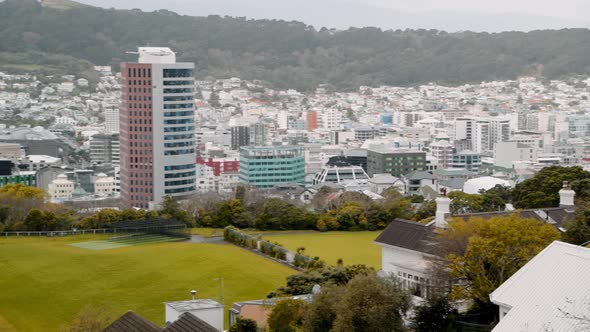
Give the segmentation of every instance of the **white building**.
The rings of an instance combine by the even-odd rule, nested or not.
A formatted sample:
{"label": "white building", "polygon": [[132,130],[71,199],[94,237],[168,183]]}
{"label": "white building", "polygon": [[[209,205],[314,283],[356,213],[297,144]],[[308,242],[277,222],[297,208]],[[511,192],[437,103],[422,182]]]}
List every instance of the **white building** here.
{"label": "white building", "polygon": [[499,142],[495,144],[494,151],[494,155],[495,165],[506,168],[513,168],[514,162],[525,162],[536,163],[538,156],[538,149],[534,147],[514,141],[510,141],[508,142]]}
{"label": "white building", "polygon": [[113,106],[107,106],[109,107],[105,107],[104,111],[105,123],[105,129],[107,133],[119,133],[120,128],[119,123],[120,123],[119,114],[119,110],[117,107]]}
{"label": "white building", "polygon": [[[499,307],[499,313],[500,321],[492,331],[496,332],[529,331],[580,331],[587,330],[589,326],[588,315],[590,311],[590,285],[588,281],[588,271],[590,271],[590,248],[555,241],[538,254],[493,292],[490,296],[490,300]],[[587,319],[576,319],[582,317]]]}
{"label": "white building", "polygon": [[209,299],[200,299],[196,300],[171,302],[165,303],[165,320],[167,325],[174,322],[183,314],[188,312],[192,314],[210,325],[219,331],[224,331],[224,306],[216,301]]}
{"label": "white building", "polygon": [[110,177],[103,173],[99,173],[98,175],[97,173],[96,179],[94,183],[95,190],[95,194],[102,195],[107,195],[113,193],[115,186],[115,181],[113,177]]}
{"label": "white building", "polygon": [[65,174],[59,174],[48,186],[48,193],[52,199],[60,200],[72,198],[72,195],[74,191],[75,186],[74,182],[69,180]]}

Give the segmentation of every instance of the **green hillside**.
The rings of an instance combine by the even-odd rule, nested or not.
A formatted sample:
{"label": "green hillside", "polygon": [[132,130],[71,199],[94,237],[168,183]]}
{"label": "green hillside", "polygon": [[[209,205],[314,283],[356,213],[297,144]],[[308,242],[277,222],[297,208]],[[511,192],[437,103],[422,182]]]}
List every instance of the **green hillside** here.
{"label": "green hillside", "polygon": [[312,89],[320,83],[329,83],[340,89],[354,89],[361,85],[408,85],[431,82],[452,84],[500,79],[512,79],[524,74],[542,75],[550,79],[573,74],[590,74],[590,31],[586,29],[568,29],[555,31],[509,32],[495,34],[466,32],[448,33],[432,30],[383,31],[376,28],[353,28],[343,31],[324,29],[317,30],[302,23],[271,20],[252,20],[219,16],[197,17],[183,16],[169,11],[145,12],[134,10],[103,9],[89,6],[61,5],[44,7],[35,0],[6,0],[0,4],[0,52],[19,53],[63,54],[102,65],[119,63],[134,57],[124,53],[142,45],[168,46],[178,52],[179,60],[195,62],[198,77],[237,77],[265,80],[280,88]]}

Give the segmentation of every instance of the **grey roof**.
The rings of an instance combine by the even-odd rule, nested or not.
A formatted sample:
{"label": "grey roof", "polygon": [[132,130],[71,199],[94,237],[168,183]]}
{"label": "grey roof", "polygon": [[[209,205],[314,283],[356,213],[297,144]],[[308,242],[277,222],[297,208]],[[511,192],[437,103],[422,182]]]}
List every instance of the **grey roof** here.
{"label": "grey roof", "polygon": [[196,300],[181,301],[173,302],[168,302],[164,304],[180,312],[187,311],[202,309],[216,308],[223,307],[223,305],[213,300],[209,299],[200,299]]}
{"label": "grey roof", "polygon": [[444,181],[441,181],[438,183],[442,186],[449,188],[462,190],[464,185],[466,181],[466,179],[458,178],[452,178],[452,179]]}
{"label": "grey roof", "polygon": [[477,174],[478,173],[474,172],[464,169],[460,169],[458,168],[456,169],[438,169],[433,171],[433,174],[439,176],[476,176]]}
{"label": "grey roof", "polygon": [[372,178],[368,181],[375,184],[393,184],[398,181],[399,181],[399,179],[388,173],[382,174],[384,173],[379,173],[381,174],[374,174],[373,178]]}
{"label": "grey roof", "polygon": [[104,332],[159,332],[163,329],[148,321],[131,311],[127,312],[104,329]]}
{"label": "grey roof", "polygon": [[218,332],[217,329],[190,313],[186,312],[180,316],[177,320],[163,330],[167,332]]}
{"label": "grey roof", "polygon": [[431,173],[424,171],[415,171],[411,173],[406,175],[406,179],[411,180],[416,180],[431,179],[435,179],[435,178]]}
{"label": "grey roof", "polygon": [[432,245],[436,240],[434,232],[434,227],[424,224],[402,219],[395,219],[390,223],[376,239],[375,242],[383,244],[407,249],[425,253],[434,253],[434,249]]}

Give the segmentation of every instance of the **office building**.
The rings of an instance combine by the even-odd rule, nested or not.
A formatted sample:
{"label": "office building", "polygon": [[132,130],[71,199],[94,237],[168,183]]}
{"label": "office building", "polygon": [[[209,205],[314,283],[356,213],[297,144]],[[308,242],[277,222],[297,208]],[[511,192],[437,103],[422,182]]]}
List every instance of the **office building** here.
{"label": "office building", "polygon": [[92,163],[100,164],[109,163],[115,164],[119,164],[120,160],[120,153],[119,134],[97,134],[93,135],[90,141],[90,159]]}
{"label": "office building", "polygon": [[122,63],[121,68],[123,82],[122,103],[120,110],[121,180],[121,197],[125,205],[144,208],[152,208],[160,204],[165,196],[181,198],[194,193],[196,177],[195,164],[196,159],[194,130],[193,77],[194,63],[176,63],[176,55],[169,48],[141,47],[138,52],[139,56],[139,63]]}
{"label": "office building", "polygon": [[241,183],[252,185],[258,188],[270,188],[277,184],[284,183],[299,183],[303,184],[305,179],[305,160],[302,146],[278,146],[256,147],[240,147],[239,177]]}
{"label": "office building", "polygon": [[426,153],[419,151],[400,149],[392,149],[380,147],[373,149],[369,149],[367,155],[367,172],[370,177],[376,174],[382,174],[386,173],[397,177],[417,171],[422,171],[426,170]]}
{"label": "office building", "polygon": [[258,146],[263,146],[267,144],[268,129],[267,125],[263,123],[256,123],[249,126],[249,145]]}
{"label": "office building", "polygon": [[234,150],[239,150],[240,147],[249,145],[250,139],[250,130],[248,126],[236,126],[231,128],[231,149]]}
{"label": "office building", "polygon": [[462,169],[475,172],[479,172],[481,165],[481,154],[472,151],[464,150],[453,154],[453,160],[452,158],[451,168]]}

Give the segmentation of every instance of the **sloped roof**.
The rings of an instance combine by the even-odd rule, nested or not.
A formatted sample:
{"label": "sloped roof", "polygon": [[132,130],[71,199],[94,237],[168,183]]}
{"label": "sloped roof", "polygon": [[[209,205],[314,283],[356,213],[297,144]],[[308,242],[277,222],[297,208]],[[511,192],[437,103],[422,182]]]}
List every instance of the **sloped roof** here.
{"label": "sloped roof", "polygon": [[588,323],[568,316],[576,316],[587,315],[590,305],[590,283],[588,283],[588,271],[590,271],[590,249],[561,242],[556,240],[537,255],[493,292],[490,296],[491,301],[499,305],[510,307],[508,314],[502,318],[493,331],[497,332],[520,331],[581,331],[588,327]]}
{"label": "sloped roof", "polygon": [[162,329],[154,324],[146,320],[140,316],[131,311],[128,311],[118,319],[111,323],[108,327],[104,329],[104,332],[160,332]]}
{"label": "sloped roof", "polygon": [[393,246],[425,253],[432,253],[434,249],[432,245],[436,240],[434,232],[434,227],[420,223],[402,219],[396,219],[391,222],[375,240],[376,244],[381,244]]}
{"label": "sloped roof", "polygon": [[163,330],[169,332],[218,332],[216,328],[213,327],[204,321],[200,319],[194,315],[188,312],[182,314],[179,318],[170,325]]}

